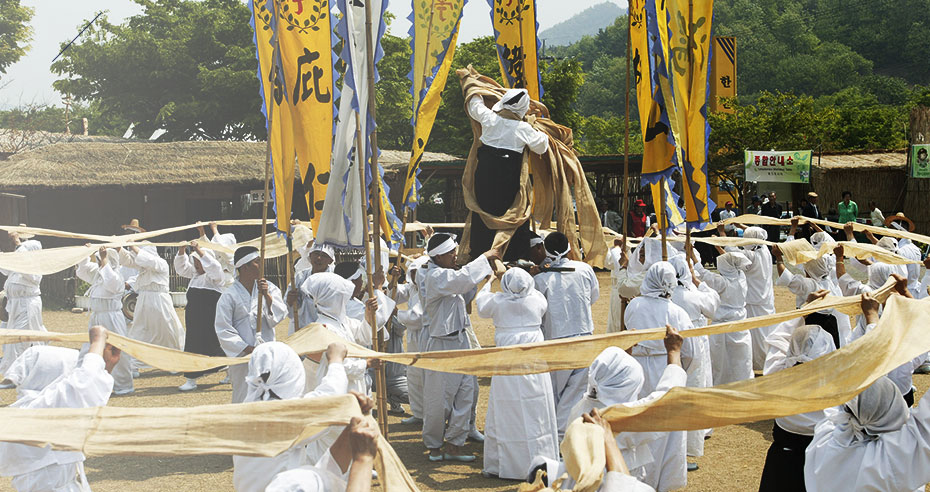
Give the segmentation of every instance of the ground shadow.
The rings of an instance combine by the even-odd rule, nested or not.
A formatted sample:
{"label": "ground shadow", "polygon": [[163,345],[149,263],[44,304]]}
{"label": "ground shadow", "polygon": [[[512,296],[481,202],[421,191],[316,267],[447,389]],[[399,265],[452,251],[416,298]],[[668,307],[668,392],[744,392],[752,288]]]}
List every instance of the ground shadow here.
{"label": "ground shadow", "polygon": [[88,480],[92,483],[96,481],[144,481],[149,479],[173,475],[204,474],[222,473],[232,469],[232,457],[225,455],[206,455],[204,456],[109,456],[90,458],[85,462]]}

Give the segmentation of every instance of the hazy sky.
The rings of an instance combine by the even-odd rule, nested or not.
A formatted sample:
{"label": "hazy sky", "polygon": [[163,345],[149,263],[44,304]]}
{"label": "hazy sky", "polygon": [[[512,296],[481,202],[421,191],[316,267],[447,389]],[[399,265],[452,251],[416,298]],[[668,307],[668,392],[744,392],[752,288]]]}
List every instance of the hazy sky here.
{"label": "hazy sky", "polygon": [[[106,10],[111,22],[118,22],[127,17],[141,12],[141,7],[129,0],[22,0],[23,4],[35,8],[35,14],[32,21],[34,32],[31,48],[19,62],[9,67],[6,74],[0,75],[0,108],[14,107],[23,104],[60,104],[61,96],[53,89],[51,83],[59,77],[49,70],[50,63],[60,49],[60,43],[68,41],[75,36],[80,28],[100,10]],[[550,27],[593,5],[609,1],[623,8],[627,5],[626,0],[537,0],[540,30]],[[484,35],[491,34],[490,9],[487,0],[470,0],[466,5],[459,38],[460,43]],[[409,28],[407,17],[410,13],[411,5],[409,0],[394,0],[389,5],[389,10],[397,17],[389,30],[394,35],[405,36]]]}

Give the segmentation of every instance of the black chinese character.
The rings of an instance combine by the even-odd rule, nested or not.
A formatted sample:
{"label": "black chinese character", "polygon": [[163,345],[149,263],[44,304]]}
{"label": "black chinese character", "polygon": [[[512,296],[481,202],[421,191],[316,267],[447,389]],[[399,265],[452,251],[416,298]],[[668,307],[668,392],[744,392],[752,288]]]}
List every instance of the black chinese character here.
{"label": "black chinese character", "polygon": [[720,78],[721,85],[725,88],[730,88],[732,82],[729,76],[725,75]]}

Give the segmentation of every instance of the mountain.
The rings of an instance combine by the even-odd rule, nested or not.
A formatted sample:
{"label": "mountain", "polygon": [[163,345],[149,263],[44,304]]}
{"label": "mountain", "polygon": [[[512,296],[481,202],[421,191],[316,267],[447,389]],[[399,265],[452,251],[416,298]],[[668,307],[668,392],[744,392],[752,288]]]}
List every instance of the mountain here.
{"label": "mountain", "polygon": [[602,29],[613,24],[616,18],[625,14],[626,10],[611,2],[605,2],[593,6],[539,33],[539,38],[545,41],[547,46],[562,46],[571,44],[576,42],[586,35],[595,35]]}

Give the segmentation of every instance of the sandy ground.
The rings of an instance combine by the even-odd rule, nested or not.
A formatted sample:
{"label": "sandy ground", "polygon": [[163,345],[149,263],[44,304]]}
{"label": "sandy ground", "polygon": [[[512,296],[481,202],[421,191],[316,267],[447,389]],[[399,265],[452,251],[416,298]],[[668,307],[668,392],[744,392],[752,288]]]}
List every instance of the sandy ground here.
{"label": "sandy ground", "polygon": [[[189,491],[232,491],[232,459],[228,456],[183,456],[171,458],[157,457],[113,456],[90,458],[85,462],[89,481],[96,492],[142,491],[146,492]],[[772,420],[719,428],[706,443],[704,457],[696,459],[701,469],[688,474],[688,490],[706,492],[756,490],[771,437]],[[422,490],[451,491],[493,491],[516,490],[517,482],[485,478],[480,475],[482,445],[470,443],[468,449],[478,455],[478,462],[469,465],[430,463],[420,438],[419,426],[401,426],[399,417],[390,416],[390,441]],[[108,405],[131,407],[190,407],[198,405],[229,403],[231,387],[227,384],[218,384],[223,374],[214,374],[201,378],[197,392],[181,393],[176,387],[184,382],[183,377],[156,370],[147,370],[135,381],[136,391],[131,395],[111,398]],[[86,330],[89,315],[57,311],[45,311],[43,320],[50,331],[73,332]],[[595,319],[600,321],[598,331],[603,333],[609,304],[610,279],[608,272],[600,272],[601,297],[593,307]],[[493,327],[490,322],[473,315],[472,320],[482,345],[493,345]],[[480,378],[479,427],[483,429],[490,378]],[[782,311],[794,308],[794,296],[782,288],[776,288],[776,310]],[[914,380],[920,397],[930,384],[930,376],[915,376]],[[0,404],[7,405],[15,401],[15,390],[0,390]],[[8,478],[0,478],[0,491],[12,490]],[[286,323],[277,327],[278,336],[286,335]],[[183,311],[178,313],[183,321]]]}

